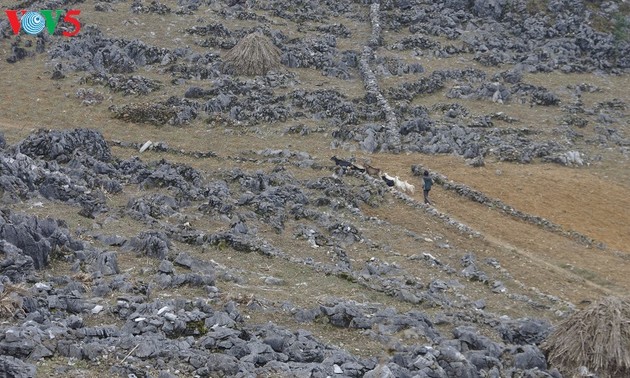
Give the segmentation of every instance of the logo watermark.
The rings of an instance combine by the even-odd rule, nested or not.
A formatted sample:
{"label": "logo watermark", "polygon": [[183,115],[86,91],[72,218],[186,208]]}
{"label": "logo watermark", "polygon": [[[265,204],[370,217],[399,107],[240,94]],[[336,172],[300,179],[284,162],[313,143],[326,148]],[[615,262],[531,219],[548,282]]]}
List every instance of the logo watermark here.
{"label": "logo watermark", "polygon": [[[38,11],[14,10],[4,10],[7,16],[14,34],[18,35],[21,30],[30,35],[37,35],[46,29],[50,35],[53,35],[56,29],[63,12],[60,8],[56,10],[42,10]],[[75,17],[79,15],[81,11],[76,9],[71,9],[66,12],[62,20],[66,23],[70,24],[74,26],[74,30],[70,31],[64,30],[62,34],[66,37],[72,37],[78,34],[81,28],[79,20]]]}

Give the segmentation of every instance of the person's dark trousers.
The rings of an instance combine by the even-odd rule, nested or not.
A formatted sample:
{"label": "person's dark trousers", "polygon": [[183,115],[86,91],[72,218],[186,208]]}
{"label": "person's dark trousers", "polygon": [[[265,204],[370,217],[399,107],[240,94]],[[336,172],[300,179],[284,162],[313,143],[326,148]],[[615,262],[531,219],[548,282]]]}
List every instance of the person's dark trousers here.
{"label": "person's dark trousers", "polygon": [[427,204],[431,204],[431,202],[429,200],[428,196],[429,192],[428,190],[424,190],[423,192],[424,196],[424,203]]}

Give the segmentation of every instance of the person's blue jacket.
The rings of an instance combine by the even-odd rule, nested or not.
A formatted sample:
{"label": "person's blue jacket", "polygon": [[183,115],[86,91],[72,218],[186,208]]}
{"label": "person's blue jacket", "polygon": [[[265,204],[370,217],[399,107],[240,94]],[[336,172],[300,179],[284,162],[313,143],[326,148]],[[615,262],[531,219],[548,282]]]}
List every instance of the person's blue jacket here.
{"label": "person's blue jacket", "polygon": [[433,179],[432,181],[431,177],[424,176],[423,178],[424,184],[424,190],[427,191],[431,190],[432,185],[433,183]]}

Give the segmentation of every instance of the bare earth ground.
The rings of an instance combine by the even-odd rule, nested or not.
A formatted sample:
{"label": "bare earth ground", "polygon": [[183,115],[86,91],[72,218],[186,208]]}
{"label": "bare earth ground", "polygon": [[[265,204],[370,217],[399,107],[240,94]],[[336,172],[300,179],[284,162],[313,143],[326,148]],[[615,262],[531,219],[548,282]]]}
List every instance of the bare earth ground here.
{"label": "bare earth ground", "polygon": [[[592,248],[466,199],[435,185],[431,195],[438,210],[480,232],[482,238],[473,238],[459,232],[430,216],[420,208],[413,208],[387,193],[383,207],[363,207],[364,214],[389,222],[387,228],[368,222],[361,223],[361,231],[379,244],[378,248],[360,244],[347,252],[358,266],[373,257],[399,265],[425,283],[444,274],[409,258],[426,250],[456,267],[465,251],[474,252],[478,259],[495,258],[514,280],[507,280],[501,270],[491,274],[505,280],[510,291],[531,294],[541,291],[575,304],[607,294],[627,294],[630,288],[630,162],[606,151],[592,151],[604,157],[587,167],[569,168],[536,162],[528,165],[489,161],[481,168],[468,167],[460,157],[449,156],[366,154],[353,150],[332,150],[330,133],[303,136],[285,135],[281,131],[295,122],[246,128],[208,125],[202,118],[184,127],[137,125],[114,120],[107,108],[111,104],[164,100],[172,95],[182,96],[184,89],[191,85],[208,86],[204,82],[168,88],[138,99],[108,92],[104,103],[91,107],[83,107],[74,96],[82,73],[69,74],[63,81],[50,81],[50,72],[42,55],[11,65],[4,61],[10,47],[7,40],[0,42],[0,127],[9,143],[15,143],[37,128],[64,129],[90,127],[101,131],[107,139],[142,143],[147,140],[166,141],[172,147],[185,150],[214,151],[220,158],[197,159],[165,153],[148,152],[142,155],[143,160],[165,159],[188,164],[202,171],[210,179],[231,168],[271,170],[272,166],[223,159],[266,148],[306,151],[326,166],[331,155],[369,159],[373,165],[415,184],[417,191],[412,197],[422,202],[421,181],[411,175],[410,166],[419,163],[527,213],[544,217],[568,230],[574,230],[606,244],[606,249]],[[384,303],[404,311],[415,307],[354,283],[286,261],[227,250],[205,249],[183,245],[177,247],[237,270],[248,278],[248,283],[220,282],[227,299],[237,299],[253,322],[273,321],[291,328],[307,328],[323,339],[363,355],[378,355],[385,352],[377,343],[355,331],[338,329],[325,324],[298,324],[288,314],[248,311],[245,305],[257,301],[268,308],[288,300],[300,307],[309,307],[328,297],[339,297],[363,302]],[[599,85],[603,91],[583,96],[586,106],[612,97],[630,101],[630,86],[628,76],[616,78],[551,73],[527,76],[524,81],[554,90],[585,81]],[[478,114],[503,111],[520,120],[519,126],[544,129],[557,123],[555,109],[531,109],[526,105],[482,104],[462,101]],[[190,37],[181,33],[185,22],[169,15],[169,31],[152,29],[150,24],[162,16],[133,16],[140,24],[125,30],[125,38],[139,37],[149,44],[171,46],[173,35],[191,44]],[[539,311],[516,300],[493,294],[482,283],[471,283],[463,290],[470,298],[487,298],[489,311],[514,317],[539,316]],[[364,93],[360,80],[345,82],[325,77],[312,70],[294,70],[304,88],[316,89],[333,86],[350,97],[361,97]],[[11,206],[25,212],[67,219],[71,228],[94,227],[93,221],[76,215],[77,209],[61,204],[47,203],[41,208],[24,203]],[[328,261],[331,257],[324,251],[311,251],[306,243],[266,230],[259,231],[276,246],[296,256],[312,256],[315,260]],[[102,226],[109,232],[132,237],[143,229],[144,225],[123,217],[119,222]],[[475,66],[473,60],[422,58],[421,62],[428,72],[439,67]],[[157,263],[118,252],[121,268],[138,272]],[[108,24],[115,31],[115,14],[88,14],[85,18],[107,31]],[[123,209],[129,198],[138,194],[137,188],[126,187],[124,191],[110,199],[111,208]],[[346,20],[357,37],[356,46],[358,50],[369,33],[369,26]],[[215,232],[218,225],[198,214],[192,224],[199,229]],[[295,170],[296,178],[305,179],[330,175],[331,171]],[[276,276],[286,281],[285,288],[271,287],[260,283],[265,276]],[[451,101],[440,93],[414,100],[424,104]],[[112,148],[116,157],[125,158],[138,154],[134,149]],[[158,294],[165,296],[204,296],[192,291]],[[141,70],[137,73],[169,82],[167,76]],[[354,39],[339,40],[345,48],[353,48]],[[51,268],[56,275],[69,268],[60,264]],[[453,245],[453,249],[435,249],[438,242]],[[420,242],[409,233],[422,236],[432,242]],[[414,335],[400,335],[401,340],[414,341]],[[430,313],[434,309],[422,303],[419,308]],[[382,84],[392,86],[401,78]],[[360,183],[358,178],[346,177],[351,182]],[[113,4],[124,8],[130,4]],[[342,219],[351,215],[340,213]]]}

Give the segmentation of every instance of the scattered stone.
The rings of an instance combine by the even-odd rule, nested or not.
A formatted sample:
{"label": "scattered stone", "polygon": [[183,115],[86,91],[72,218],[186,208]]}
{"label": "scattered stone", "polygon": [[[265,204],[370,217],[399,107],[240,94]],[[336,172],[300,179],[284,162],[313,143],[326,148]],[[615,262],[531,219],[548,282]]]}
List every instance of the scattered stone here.
{"label": "scattered stone", "polygon": [[102,162],[109,162],[112,157],[110,149],[100,132],[90,129],[59,130],[40,130],[30,135],[18,144],[20,152],[34,158],[39,157],[48,160],[55,160],[60,163],[66,163],[70,161],[76,151],[80,151]]}
{"label": "scattered stone", "polygon": [[92,88],[79,88],[76,93],[76,97],[81,100],[81,105],[88,106],[99,104],[105,99],[102,93],[97,92]]}
{"label": "scattered stone", "polygon": [[171,242],[167,235],[161,231],[143,231],[137,236],[130,239],[128,244],[127,249],[135,251],[148,256],[157,258],[161,260],[165,259],[171,247]]}
{"label": "scattered stone", "polygon": [[146,95],[162,88],[162,84],[158,81],[154,80],[138,75],[110,74],[100,72],[96,72],[82,78],[80,84],[101,85],[109,89],[114,92],[120,92],[124,95]]}
{"label": "scattered stone", "polygon": [[3,377],[20,378],[31,378],[36,376],[36,366],[32,364],[24,362],[17,358],[11,356],[5,355],[0,355],[0,371]]}
{"label": "scattered stone", "polygon": [[[560,376],[550,369],[538,347],[552,326],[543,320],[502,318],[484,311],[486,300],[466,298],[455,275],[486,284],[470,283],[487,295],[506,292],[505,284],[482,270],[472,254],[465,253],[460,273],[449,265],[459,250],[437,235],[419,245],[440,250],[415,251],[409,262],[436,270],[422,282],[400,266],[377,260],[356,261],[352,248],[360,244],[397,254],[394,248],[367,241],[357,220],[373,221],[362,215],[359,205],[379,206],[386,191],[356,183],[357,176],[312,179],[305,183],[290,176],[285,166],[322,169],[312,156],[299,151],[269,149],[226,158],[249,163],[278,164],[273,172],[220,171],[214,181],[189,166],[161,161],[146,163],[137,158],[115,160],[101,133],[86,129],[58,131],[41,130],[9,148],[0,131],[0,201],[9,204],[63,203],[78,206],[94,230],[76,229],[76,236],[93,238],[117,251],[100,251],[72,237],[64,221],[0,210],[0,295],[11,302],[0,330],[0,376],[35,377],[36,367],[26,362],[55,356],[94,363],[105,357],[118,361],[110,373],[125,376],[306,376],[439,377]],[[506,114],[479,115],[459,104],[447,103],[428,108],[408,105],[420,96],[446,90],[448,97],[502,104],[561,105],[558,93],[522,82],[523,75],[538,72],[620,72],[630,66],[629,46],[591,28],[582,14],[614,14],[616,5],[607,3],[586,12],[582,2],[550,1],[547,8],[555,23],[548,23],[518,2],[453,0],[431,5],[409,2],[372,2],[368,16],[360,2],[297,2],[293,8],[278,0],[258,4],[229,0],[216,14],[265,26],[261,30],[282,52],[282,62],[291,67],[310,67],[331,78],[348,79],[361,74],[367,95],[353,99],[336,90],[296,90],[297,75],[273,72],[245,81],[222,74],[219,53],[199,54],[187,48],[163,49],[139,41],[105,37],[98,29],[87,25],[77,37],[51,43],[45,33],[34,41],[12,38],[7,61],[16,64],[36,53],[50,52],[52,79],[63,80],[72,71],[88,72],[79,85],[100,85],[127,95],[145,95],[160,89],[161,83],[133,74],[141,67],[171,75],[174,83],[183,85],[180,95],[161,102],[142,102],[110,107],[114,116],[130,122],[181,125],[205,114],[228,132],[263,132],[236,127],[284,121],[296,122],[286,132],[307,137],[314,132],[332,132],[334,147],[359,147],[366,151],[455,153],[474,166],[483,166],[485,159],[529,163],[536,159],[571,166],[588,165],[586,156],[573,144],[582,137],[575,130],[595,121],[593,144],[623,149],[630,145],[617,125],[627,107],[620,99],[585,108],[577,95],[600,90],[586,84],[568,88],[577,100],[558,109],[567,113],[551,140],[532,128],[517,127],[519,121]],[[375,358],[360,358],[343,349],[324,344],[304,330],[292,331],[271,324],[251,325],[238,313],[239,305],[258,311],[276,310],[261,298],[239,298],[225,304],[227,295],[217,290],[215,279],[246,284],[245,276],[185,252],[174,251],[172,242],[283,258],[402,300],[441,308],[433,316],[417,311],[397,314],[396,309],[341,301],[323,302],[310,309],[281,306],[301,322],[323,322],[334,326],[360,329],[364,336],[386,345],[390,353],[378,365]],[[383,30],[409,30],[409,35],[388,47],[409,50],[411,58],[428,54],[439,59],[467,53],[484,66],[518,65],[488,78],[482,70],[440,70],[422,75],[424,67],[395,58],[378,56]],[[221,23],[190,27],[186,32],[210,48],[228,48],[251,30],[231,30]],[[260,228],[268,227],[281,234],[296,221],[293,231],[309,257],[289,256],[261,237]],[[362,51],[338,51],[352,33],[345,25],[329,23],[331,19],[370,20],[371,32]],[[468,188],[436,179],[440,185],[553,230],[553,223],[523,214]],[[141,222],[146,229],[133,238],[104,235],[101,226],[127,217]],[[106,308],[121,326],[86,326],[82,314],[102,314],[105,308],[96,297],[114,295],[117,303]],[[132,198],[122,211],[109,213],[110,196],[123,191],[123,185],[138,185],[139,189],[161,191]],[[151,290],[182,286],[201,288],[207,299],[152,298]],[[309,36],[291,39],[268,26],[277,25],[260,12],[300,23]],[[121,274],[117,259],[128,250],[161,260]],[[130,12],[163,15],[173,11],[159,1],[132,1]],[[221,224],[211,234],[194,228],[200,219],[183,211],[193,204],[205,221]],[[76,91],[84,105],[96,105],[106,97],[88,86]],[[52,258],[72,270],[70,276],[40,275]],[[177,13],[192,15],[208,1],[179,0]],[[377,77],[408,74],[400,85],[381,91]],[[176,152],[164,143],[130,144],[137,151]],[[503,342],[487,339],[469,324],[495,327]],[[541,305],[525,296],[511,293],[504,296],[529,305]],[[260,276],[265,285],[287,285],[275,276]],[[7,20],[0,20],[0,38],[11,37]],[[115,0],[95,4],[96,11],[109,12]],[[454,335],[441,335],[436,324],[448,324]],[[298,123],[311,118],[322,124],[315,129]],[[68,375],[73,368],[60,367],[55,374]],[[526,43],[513,39],[515,29]]]}
{"label": "scattered stone", "polygon": [[172,97],[165,102],[131,104],[120,106],[112,105],[109,109],[114,113],[114,117],[127,122],[138,123],[147,123],[159,126],[169,124],[174,126],[184,124],[189,122],[197,117],[199,105],[191,102],[185,99],[182,100]]}

